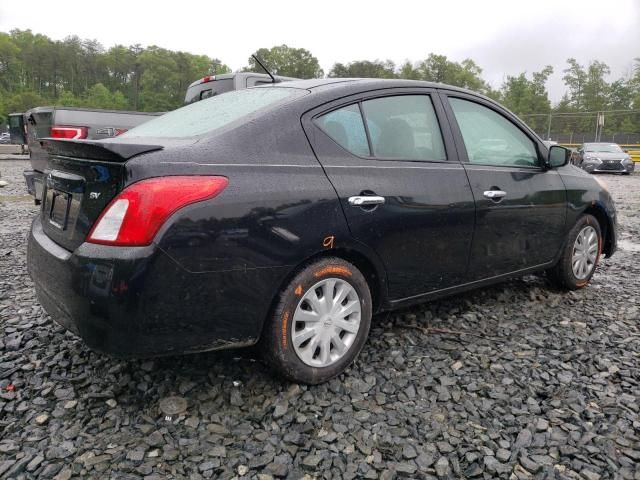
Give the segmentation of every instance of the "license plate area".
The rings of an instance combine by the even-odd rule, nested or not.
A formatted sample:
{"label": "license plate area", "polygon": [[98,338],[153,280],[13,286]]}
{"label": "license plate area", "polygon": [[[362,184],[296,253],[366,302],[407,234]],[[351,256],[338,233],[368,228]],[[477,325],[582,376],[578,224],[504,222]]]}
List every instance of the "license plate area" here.
{"label": "license plate area", "polygon": [[73,238],[79,216],[81,204],[84,192],[84,178],[76,174],[54,170],[45,176],[44,183],[43,219],[46,223],[45,231],[55,240],[68,240]]}
{"label": "license plate area", "polygon": [[64,231],[68,228],[69,213],[72,197],[72,195],[68,193],[55,190],[49,190],[48,195],[47,204],[49,207],[49,222],[56,227]]}

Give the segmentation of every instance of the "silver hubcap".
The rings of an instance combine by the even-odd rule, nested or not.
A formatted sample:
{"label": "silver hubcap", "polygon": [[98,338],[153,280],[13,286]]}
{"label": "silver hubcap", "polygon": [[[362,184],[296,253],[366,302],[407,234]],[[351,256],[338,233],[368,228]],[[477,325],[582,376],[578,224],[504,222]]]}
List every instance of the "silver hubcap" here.
{"label": "silver hubcap", "polygon": [[315,367],[324,367],[334,364],[346,354],[355,341],[361,323],[361,310],[360,299],[354,288],[346,281],[334,277],[320,281],[306,292],[299,302],[293,317],[291,338],[294,349],[299,358],[307,365]]}
{"label": "silver hubcap", "polygon": [[575,241],[574,246],[572,260],[572,267],[575,277],[580,280],[587,278],[595,267],[598,254],[599,244],[598,236],[595,229],[591,226],[585,226],[579,233]]}

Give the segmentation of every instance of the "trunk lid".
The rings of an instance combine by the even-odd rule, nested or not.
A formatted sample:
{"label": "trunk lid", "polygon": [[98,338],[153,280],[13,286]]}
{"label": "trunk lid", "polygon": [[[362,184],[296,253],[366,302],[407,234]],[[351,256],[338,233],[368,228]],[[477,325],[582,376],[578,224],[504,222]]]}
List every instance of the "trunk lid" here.
{"label": "trunk lid", "polygon": [[56,140],[47,138],[42,140],[42,145],[48,158],[48,170],[45,181],[41,214],[44,233],[55,242],[65,248],[72,251],[82,244],[100,214],[111,200],[124,188],[126,167],[126,161],[136,155],[162,149],[160,145],[142,145],[138,144],[74,140]]}

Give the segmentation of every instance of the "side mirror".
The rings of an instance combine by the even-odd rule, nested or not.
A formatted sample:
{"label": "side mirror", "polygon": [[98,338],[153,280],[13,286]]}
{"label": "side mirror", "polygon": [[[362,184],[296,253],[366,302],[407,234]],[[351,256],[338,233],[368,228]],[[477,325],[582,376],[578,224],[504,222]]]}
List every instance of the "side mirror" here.
{"label": "side mirror", "polygon": [[623,152],[628,154],[629,152],[629,150],[628,149],[624,149]]}
{"label": "side mirror", "polygon": [[557,168],[566,165],[569,161],[571,155],[571,151],[564,147],[556,145],[552,145],[549,150],[548,161],[548,165],[552,168]]}

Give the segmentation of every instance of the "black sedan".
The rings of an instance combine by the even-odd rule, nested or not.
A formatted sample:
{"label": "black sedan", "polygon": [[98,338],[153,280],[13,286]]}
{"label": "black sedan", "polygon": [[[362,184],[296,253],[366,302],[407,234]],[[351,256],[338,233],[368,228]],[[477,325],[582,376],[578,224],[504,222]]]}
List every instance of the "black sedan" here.
{"label": "black sedan", "polygon": [[268,362],[288,379],[319,384],[343,371],[356,357],[365,343],[373,314],[489,284],[524,273],[546,271],[559,286],[571,290],[587,285],[602,254],[610,257],[616,249],[616,212],[609,193],[592,176],[567,163],[569,151],[555,145],[548,149],[532,130],[491,99],[461,89],[416,81],[329,79],[291,82],[237,91],[198,102],[157,118],[109,141],[46,140],[50,156],[41,213],[34,221],[29,239],[28,262],[40,302],[56,321],[83,338],[91,348],[120,356],[154,356],[259,344]]}

